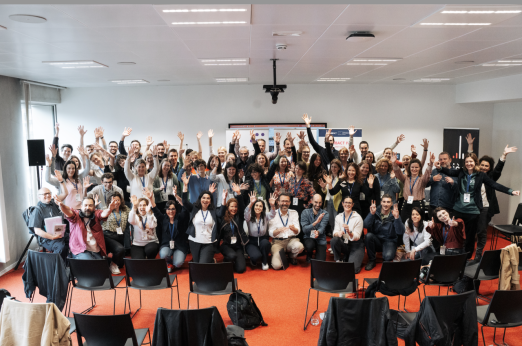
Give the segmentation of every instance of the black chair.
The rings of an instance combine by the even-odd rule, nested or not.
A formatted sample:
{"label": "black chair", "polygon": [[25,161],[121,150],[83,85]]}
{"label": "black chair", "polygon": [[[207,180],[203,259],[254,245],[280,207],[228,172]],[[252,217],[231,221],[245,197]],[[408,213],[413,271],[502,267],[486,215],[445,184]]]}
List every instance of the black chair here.
{"label": "black chair", "polygon": [[[172,310],[172,302],[173,288],[176,287],[178,296],[178,308],[180,307],[179,292],[179,287],[177,275],[168,273],[167,265],[164,259],[129,259],[125,258],[124,260],[126,271],[126,275],[125,275],[127,286],[125,306],[124,313],[126,310],[127,299],[129,303],[129,311],[131,311],[130,300],[128,292],[128,288],[136,289],[139,290],[140,302],[140,307],[135,312],[132,317],[142,308],[141,290],[157,290],[169,288],[171,289],[171,303],[170,307]],[[173,284],[175,280],[176,285]]]}
{"label": "black chair", "polygon": [[438,286],[438,294],[440,297],[440,286],[447,286],[447,296],[449,293],[449,287],[454,285],[457,281],[463,277],[467,259],[467,253],[454,255],[438,255],[434,257],[426,275],[425,282],[421,281],[423,284],[424,295],[426,296],[425,286]]}
{"label": "black chair", "polygon": [[496,290],[490,304],[488,305],[477,306],[477,319],[481,326],[481,331],[484,344],[486,346],[483,330],[484,326],[490,327],[494,327],[494,333],[493,342],[498,345],[495,341],[496,333],[496,328],[504,328],[502,344],[507,345],[504,340],[505,338],[506,328],[510,328],[520,326],[522,325],[522,290],[510,291]]}
{"label": "black chair", "polygon": [[495,233],[492,238],[491,249],[496,249],[497,244],[500,233],[504,239],[508,240],[513,243],[518,242],[515,240],[517,236],[522,236],[522,203],[519,203],[513,218],[512,224],[504,225],[495,225],[494,228],[496,232]]}
{"label": "black chair", "polygon": [[[318,309],[319,292],[334,293],[357,293],[358,281],[355,277],[354,263],[336,262],[329,262],[311,259],[310,286],[308,293],[307,305],[304,326],[304,330],[306,330],[309,323]],[[317,291],[317,302],[315,311],[312,314],[309,320],[307,320],[307,316],[310,296],[310,292],[312,289]]]}
{"label": "black chair", "polygon": [[[494,250],[484,251],[480,262],[466,267],[464,272],[464,276],[468,277],[476,281],[484,281],[498,279],[501,265],[500,255],[502,250],[498,250]],[[477,294],[477,298],[479,298],[486,301],[490,301],[490,299],[484,296],[479,294],[479,285],[475,285],[475,290]]]}
{"label": "black chair", "polygon": [[82,290],[86,290],[91,292],[91,307],[90,307],[80,313],[84,314],[90,312],[96,305],[94,291],[101,291],[114,290],[114,297],[113,314],[115,314],[116,292],[116,288],[126,288],[124,287],[115,287],[123,280],[124,276],[112,276],[108,264],[107,260],[103,259],[97,260],[92,260],[70,259],[70,274],[72,286],[70,290],[69,309],[65,316],[70,316],[70,312],[72,300],[72,295],[74,288]]}
{"label": "black chair", "polygon": [[[96,346],[130,345],[137,346],[142,345],[147,333],[149,337],[149,342],[144,344],[150,344],[151,340],[149,328],[134,329],[130,314],[116,315],[87,315],[74,313],[78,345],[81,346],[85,345]],[[84,343],[82,337],[86,340]]]}
{"label": "black chair", "polygon": [[188,301],[187,310],[190,306],[190,294],[193,293],[197,295],[198,310],[199,308],[199,295],[207,295],[211,296],[224,295],[228,295],[235,292],[238,288],[237,281],[234,277],[233,266],[231,262],[205,264],[189,262],[189,274],[190,290],[188,296]]}
{"label": "black chair", "polygon": [[[410,286],[413,281],[417,281],[419,284],[419,276],[422,259],[416,259],[418,260],[395,262],[383,262],[379,276],[377,279],[373,278],[364,278],[363,289],[364,291],[364,281],[370,285],[375,282],[384,282],[391,289],[403,289]],[[417,286],[417,290],[419,298],[419,305],[421,302],[420,292]],[[407,297],[405,296],[403,307],[404,311],[408,311],[405,308],[406,299]],[[399,294],[398,309],[400,312],[400,296]]]}

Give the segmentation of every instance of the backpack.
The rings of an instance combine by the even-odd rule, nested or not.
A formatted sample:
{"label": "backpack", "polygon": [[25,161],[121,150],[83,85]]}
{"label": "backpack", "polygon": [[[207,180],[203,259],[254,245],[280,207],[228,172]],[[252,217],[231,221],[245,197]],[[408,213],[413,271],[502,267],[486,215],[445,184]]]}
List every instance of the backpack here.
{"label": "backpack", "polygon": [[227,335],[228,345],[231,346],[248,346],[248,342],[247,344],[245,337],[244,339],[244,329],[240,327],[234,325],[230,325],[226,327],[227,331]]}
{"label": "backpack", "polygon": [[34,234],[29,227],[29,223],[31,216],[34,211],[35,208],[36,207],[32,206],[28,208],[22,213],[22,216],[29,230],[29,232],[31,235],[35,235]]}
{"label": "backpack", "polygon": [[254,329],[260,325],[267,326],[263,319],[262,315],[255,303],[251,295],[252,294],[242,292],[241,290],[237,290],[236,292],[231,294],[227,303],[227,310],[230,318],[234,325],[238,326],[246,330]]}
{"label": "backpack", "polygon": [[464,277],[456,282],[453,287],[453,291],[459,294],[469,291],[473,291],[475,289],[473,281],[473,279],[465,276]]}

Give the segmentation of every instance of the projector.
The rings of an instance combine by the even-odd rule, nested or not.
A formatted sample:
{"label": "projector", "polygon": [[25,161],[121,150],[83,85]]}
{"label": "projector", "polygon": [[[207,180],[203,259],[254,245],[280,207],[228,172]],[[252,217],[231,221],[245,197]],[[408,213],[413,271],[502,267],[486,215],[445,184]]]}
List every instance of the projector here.
{"label": "projector", "polygon": [[347,41],[352,42],[361,42],[370,40],[376,37],[372,34],[368,32],[353,32],[355,33],[351,33],[346,39]]}

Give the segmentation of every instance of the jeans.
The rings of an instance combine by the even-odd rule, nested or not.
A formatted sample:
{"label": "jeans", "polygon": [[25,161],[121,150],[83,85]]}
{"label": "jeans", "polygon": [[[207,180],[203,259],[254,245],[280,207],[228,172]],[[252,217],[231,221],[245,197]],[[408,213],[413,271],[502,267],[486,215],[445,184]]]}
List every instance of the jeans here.
{"label": "jeans", "polygon": [[259,246],[257,237],[249,237],[249,241],[245,247],[246,251],[254,265],[257,265],[258,261],[262,259],[262,264],[268,264],[268,260],[271,247],[270,241],[267,239],[259,239]]}
{"label": "jeans", "polygon": [[112,257],[111,260],[121,269],[124,265],[124,261],[125,249],[123,245],[124,243],[124,235],[119,235],[116,233],[109,231],[104,231],[104,237],[107,250],[107,253],[112,253]]}
{"label": "jeans", "polygon": [[151,242],[144,246],[131,245],[131,251],[130,249],[132,259],[155,259],[158,253],[159,249],[159,244],[154,242]]}
{"label": "jeans", "polygon": [[347,244],[344,243],[344,239],[337,237],[333,237],[330,242],[331,247],[333,251],[335,260],[341,260],[341,257],[344,253],[344,259],[348,262],[354,263],[355,272],[357,273],[360,271],[364,257],[365,252],[364,249],[364,242],[360,240],[358,241],[351,241]]}
{"label": "jeans", "polygon": [[242,245],[237,243],[235,244],[222,244],[220,250],[224,257],[224,262],[232,262],[234,267],[234,271],[237,273],[244,273],[246,270],[246,262]]}
{"label": "jeans", "polygon": [[173,264],[177,268],[181,267],[184,263],[186,256],[186,255],[183,251],[176,249],[172,249],[171,250],[169,246],[164,246],[160,248],[159,255],[161,259],[166,259],[167,263],[169,263]]}
{"label": "jeans", "polygon": [[376,252],[382,252],[382,256],[384,261],[392,261],[395,257],[397,247],[396,242],[389,240],[382,240],[376,235],[372,233],[367,233],[364,241],[366,248],[368,256],[369,261],[376,261]]}
{"label": "jeans", "polygon": [[315,249],[316,253],[315,259],[318,260],[325,261],[326,259],[326,245],[322,245],[318,244],[317,240],[312,238],[307,238],[303,240],[303,244],[307,254],[307,257],[312,258],[312,256]]}
{"label": "jeans", "polygon": [[84,251],[84,252],[78,254],[73,256],[74,259],[91,260],[98,259],[102,259],[102,257],[99,252]]}
{"label": "jeans", "polygon": [[69,251],[69,235],[70,234],[66,233],[63,238],[60,238],[55,240],[47,239],[39,237],[40,240],[39,243],[44,248],[52,253],[59,253],[64,261],[66,261]]}
{"label": "jeans", "polygon": [[478,219],[477,245],[477,250],[474,258],[481,257],[487,241],[487,231],[488,225],[492,218],[488,214],[488,207],[486,207],[481,209]]}
{"label": "jeans", "polygon": [[193,263],[213,263],[214,257],[215,243],[199,243],[189,240],[189,245],[191,253],[193,257]]}
{"label": "jeans", "polygon": [[465,225],[465,231],[466,235],[465,244],[465,252],[467,252],[467,257],[469,260],[472,256],[475,248],[475,237],[477,233],[477,223],[479,218],[479,214],[469,214],[461,213],[455,210],[453,214],[456,218],[462,219]]}

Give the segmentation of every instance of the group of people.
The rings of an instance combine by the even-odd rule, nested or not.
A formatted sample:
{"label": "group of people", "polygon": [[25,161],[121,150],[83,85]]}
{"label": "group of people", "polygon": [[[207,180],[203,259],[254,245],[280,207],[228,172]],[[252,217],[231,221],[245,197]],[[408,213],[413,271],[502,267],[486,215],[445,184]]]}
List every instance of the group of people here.
{"label": "group of people", "polygon": [[[507,146],[496,165],[490,156],[477,157],[473,152],[473,137],[467,137],[469,147],[462,168],[451,169],[451,155],[445,152],[438,154],[428,153],[429,141],[422,140],[423,153],[419,161],[414,144],[411,155],[403,155],[400,162],[393,149],[406,139],[400,134],[391,146],[374,154],[366,141],[361,141],[357,151],[353,145],[354,127],[349,128],[350,140],[348,148],[334,148],[335,138],[327,130],[324,146],[317,143],[310,128],[311,118],[306,114],[302,117],[307,129],[297,135],[298,141],[289,132],[283,140],[278,132],[275,136],[275,152],[269,152],[265,141],[250,131],[250,142],[254,150],[239,145],[240,133],[235,131],[228,149],[221,145],[215,155],[212,143],[213,131],[208,131],[210,155],[206,161],[202,157],[201,132],[197,133],[198,150],[183,150],[184,134],[178,133],[180,150],[171,148],[167,141],[155,145],[151,137],[146,137],[145,148],[134,138],[126,148],[125,141],[133,129],[125,128],[119,142],[111,141],[107,145],[102,127],[94,130],[95,143],[84,146],[85,129],[79,126],[80,143],[75,156],[71,144],[59,145],[59,127],[58,123],[44,172],[45,181],[56,188],[54,195],[47,186],[39,190],[39,202],[32,213],[29,224],[41,246],[66,258],[95,259],[110,257],[110,270],[117,275],[126,255],[140,259],[159,257],[166,260],[170,272],[184,264],[188,253],[196,263],[212,263],[216,253],[222,253],[224,261],[233,262],[235,272],[245,272],[248,258],[252,267],[260,266],[264,270],[282,268],[285,255],[293,265],[301,253],[305,252],[307,263],[312,259],[326,260],[327,250],[332,253],[335,261],[353,262],[356,272],[360,272],[366,251],[368,259],[365,270],[375,267],[376,255],[380,252],[384,261],[394,261],[398,247],[404,245],[405,259],[421,258],[426,261],[436,254],[454,254],[467,252],[470,262],[477,242],[474,261],[479,261],[487,239],[487,224],[499,210],[495,190],[517,197],[520,193],[498,183],[507,155],[518,148]],[[45,228],[45,218],[62,216],[68,225],[66,234],[54,234]],[[431,187],[428,203],[425,197],[426,187]],[[331,237],[329,250],[327,236]]]}

